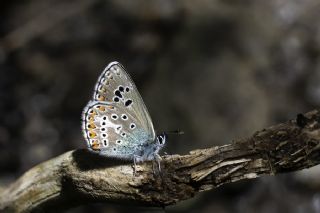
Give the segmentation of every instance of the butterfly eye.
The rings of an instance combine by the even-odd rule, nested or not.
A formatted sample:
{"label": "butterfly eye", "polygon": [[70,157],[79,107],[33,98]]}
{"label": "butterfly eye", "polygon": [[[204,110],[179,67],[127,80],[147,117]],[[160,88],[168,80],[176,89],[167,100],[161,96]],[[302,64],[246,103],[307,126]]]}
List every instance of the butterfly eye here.
{"label": "butterfly eye", "polygon": [[163,133],[157,136],[157,141],[159,144],[160,145],[166,144],[165,143],[167,137],[165,133]]}
{"label": "butterfly eye", "polygon": [[124,120],[127,120],[128,118],[126,114],[122,114],[121,118]]}
{"label": "butterfly eye", "polygon": [[129,87],[126,87],[125,90],[127,92],[131,91],[130,90]]}
{"label": "butterfly eye", "polygon": [[104,146],[108,146],[108,142],[105,138],[103,141]]}
{"label": "butterfly eye", "polygon": [[123,132],[121,135],[123,137],[127,136],[125,135],[127,134]]}
{"label": "butterfly eye", "polygon": [[121,140],[117,140],[116,143],[119,144],[122,142]]}
{"label": "butterfly eye", "polygon": [[101,128],[102,133],[103,132],[106,131],[106,128]]}
{"label": "butterfly eye", "polygon": [[159,138],[159,144],[162,145],[163,143],[163,139],[161,135]]}
{"label": "butterfly eye", "polygon": [[117,151],[117,149],[115,148],[113,148],[113,151]]}
{"label": "butterfly eye", "polygon": [[107,134],[103,133],[102,136],[104,138],[108,137],[107,136]]}

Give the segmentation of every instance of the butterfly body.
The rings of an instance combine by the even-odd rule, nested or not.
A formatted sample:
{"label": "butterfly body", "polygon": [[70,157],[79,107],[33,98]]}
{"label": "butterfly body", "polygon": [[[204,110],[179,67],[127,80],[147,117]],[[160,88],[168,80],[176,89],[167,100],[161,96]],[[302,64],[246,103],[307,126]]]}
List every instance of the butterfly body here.
{"label": "butterfly body", "polygon": [[89,150],[104,156],[129,160],[133,160],[134,163],[149,160],[154,160],[158,161],[161,159],[158,153],[165,144],[166,136],[164,133],[156,136],[151,118],[143,101],[134,83],[126,72],[121,64],[117,62],[111,62],[104,70],[98,79],[92,100],[89,101],[82,114],[82,124],[83,134],[86,140]]}

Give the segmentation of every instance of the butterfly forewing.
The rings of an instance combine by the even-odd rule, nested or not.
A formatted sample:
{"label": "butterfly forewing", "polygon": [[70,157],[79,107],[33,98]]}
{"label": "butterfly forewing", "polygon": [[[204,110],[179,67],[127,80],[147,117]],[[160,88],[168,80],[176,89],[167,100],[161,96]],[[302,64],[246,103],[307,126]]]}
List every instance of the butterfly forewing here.
{"label": "butterfly forewing", "polygon": [[117,62],[113,62],[108,65],[99,78],[95,88],[93,100],[89,102],[83,113],[83,132],[88,144],[89,148],[96,151],[104,155],[113,156],[123,158],[127,158],[139,152],[147,142],[148,143],[155,141],[155,134],[150,116],[136,87],[130,77],[125,71],[122,65]]}
{"label": "butterfly forewing", "polygon": [[119,103],[121,107],[123,107],[125,111],[132,111],[135,115],[136,119],[138,119],[144,129],[148,130],[148,132],[152,132],[153,139],[155,136],[153,125],[151,118],[145,105],[134,83],[121,64],[117,62],[113,62],[108,65],[100,76],[96,85],[94,94],[93,99],[97,101],[103,101],[114,102],[115,104]]}

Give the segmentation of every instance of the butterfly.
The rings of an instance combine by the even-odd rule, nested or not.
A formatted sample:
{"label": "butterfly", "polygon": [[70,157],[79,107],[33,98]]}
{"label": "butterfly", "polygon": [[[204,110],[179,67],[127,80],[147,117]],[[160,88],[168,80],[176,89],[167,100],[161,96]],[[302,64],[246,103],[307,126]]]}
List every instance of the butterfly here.
{"label": "butterfly", "polygon": [[103,156],[134,161],[134,173],[136,170],[136,163],[155,160],[158,164],[160,172],[160,162],[161,158],[158,153],[165,145],[167,137],[167,133],[162,133],[157,136],[156,135],[152,121],[147,109],[134,83],[122,65],[118,62],[111,62],[104,70],[96,83],[93,96],[84,109],[82,115],[82,128],[84,137],[90,150]]}

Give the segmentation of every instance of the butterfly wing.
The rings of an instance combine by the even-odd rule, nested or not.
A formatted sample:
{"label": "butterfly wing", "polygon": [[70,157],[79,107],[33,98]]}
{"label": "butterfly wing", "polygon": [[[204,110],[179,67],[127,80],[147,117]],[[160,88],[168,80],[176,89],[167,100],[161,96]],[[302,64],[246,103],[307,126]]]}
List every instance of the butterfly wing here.
{"label": "butterfly wing", "polygon": [[89,148],[103,155],[124,158],[133,158],[133,155],[139,155],[147,144],[155,140],[155,134],[151,118],[143,101],[134,83],[126,72],[121,64],[117,62],[111,62],[105,69],[100,76],[96,85],[93,100],[88,103],[83,112],[83,132]]}

